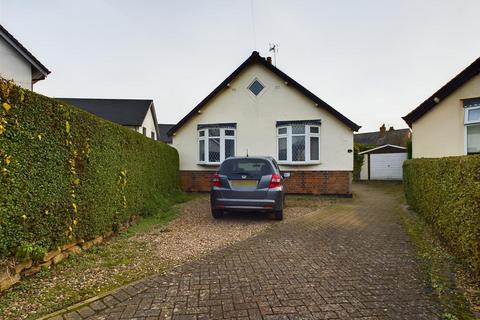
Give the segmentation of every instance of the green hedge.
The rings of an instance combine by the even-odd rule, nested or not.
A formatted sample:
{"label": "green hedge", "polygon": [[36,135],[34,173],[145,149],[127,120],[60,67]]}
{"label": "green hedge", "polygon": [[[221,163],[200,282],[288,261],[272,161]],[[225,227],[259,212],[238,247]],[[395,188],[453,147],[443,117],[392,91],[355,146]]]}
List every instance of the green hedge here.
{"label": "green hedge", "polygon": [[404,164],[404,183],[406,196],[408,204],[424,217],[434,228],[450,247],[455,255],[461,259],[474,271],[476,275],[480,275],[480,154],[471,156],[453,157],[434,159],[421,159],[407,160]]}
{"label": "green hedge", "polygon": [[52,99],[15,86],[0,79],[0,256],[10,256],[21,253],[49,250],[81,238],[87,240],[112,230],[116,230],[133,216],[148,214],[154,200],[178,191],[178,155],[175,149],[160,142],[151,140],[129,129],[103,120],[90,114]]}

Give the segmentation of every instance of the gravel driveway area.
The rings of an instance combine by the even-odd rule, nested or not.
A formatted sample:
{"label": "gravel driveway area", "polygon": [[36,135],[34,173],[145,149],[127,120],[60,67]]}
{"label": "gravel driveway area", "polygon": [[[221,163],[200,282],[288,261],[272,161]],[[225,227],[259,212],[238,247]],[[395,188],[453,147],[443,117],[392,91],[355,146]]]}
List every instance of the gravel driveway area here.
{"label": "gravel driveway area", "polygon": [[[181,214],[167,226],[142,235],[135,236],[132,240],[139,241],[152,248],[155,255],[162,260],[181,262],[189,259],[227,246],[261,232],[278,223],[269,214],[261,213],[228,213],[221,219],[212,219],[208,195],[203,195],[197,199],[181,204],[179,210]],[[284,211],[284,221],[288,222],[315,210],[331,205],[336,200],[327,200],[316,197],[300,196],[287,196],[286,207]]]}
{"label": "gravel driveway area", "polygon": [[[442,309],[423,280],[420,269],[415,259],[415,250],[396,213],[399,203],[395,197],[377,186],[367,185],[356,185],[354,190],[356,197],[352,200],[339,201],[331,206],[320,208],[302,216],[303,209],[298,212],[299,218],[277,224],[264,232],[193,261],[178,266],[161,275],[154,275],[136,283],[124,287],[112,294],[66,315],[65,319],[303,319],[436,319],[442,318]],[[225,231],[217,231],[217,235],[228,238],[230,231],[229,225],[242,229],[242,217],[233,217],[222,221],[214,222],[215,228],[194,226],[185,235],[202,230],[208,232],[225,227]],[[259,219],[250,224],[259,228],[267,228],[271,221]],[[245,232],[237,232],[235,237],[245,237]],[[193,236],[200,240],[207,241],[201,235]],[[199,207],[204,199],[195,202]]]}

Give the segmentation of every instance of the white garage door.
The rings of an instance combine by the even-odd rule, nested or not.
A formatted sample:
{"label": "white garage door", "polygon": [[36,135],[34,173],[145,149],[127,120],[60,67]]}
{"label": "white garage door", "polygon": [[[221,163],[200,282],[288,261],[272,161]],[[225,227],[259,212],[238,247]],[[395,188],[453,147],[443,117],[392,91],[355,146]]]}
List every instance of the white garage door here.
{"label": "white garage door", "polygon": [[402,166],[404,161],[407,159],[407,153],[387,153],[383,154],[370,154],[370,180],[402,180],[403,174]]}

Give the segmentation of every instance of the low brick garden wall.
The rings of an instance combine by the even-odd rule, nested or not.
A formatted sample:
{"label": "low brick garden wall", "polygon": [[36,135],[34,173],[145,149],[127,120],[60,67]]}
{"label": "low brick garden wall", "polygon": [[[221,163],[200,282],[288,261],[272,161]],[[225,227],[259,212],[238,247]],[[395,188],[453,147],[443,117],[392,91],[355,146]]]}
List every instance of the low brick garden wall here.
{"label": "low brick garden wall", "polygon": [[[296,194],[329,195],[351,196],[352,173],[349,171],[290,171],[291,176],[285,180],[285,189],[287,193]],[[182,191],[191,192],[210,192],[212,176],[216,171],[199,171],[180,171],[180,186]]]}

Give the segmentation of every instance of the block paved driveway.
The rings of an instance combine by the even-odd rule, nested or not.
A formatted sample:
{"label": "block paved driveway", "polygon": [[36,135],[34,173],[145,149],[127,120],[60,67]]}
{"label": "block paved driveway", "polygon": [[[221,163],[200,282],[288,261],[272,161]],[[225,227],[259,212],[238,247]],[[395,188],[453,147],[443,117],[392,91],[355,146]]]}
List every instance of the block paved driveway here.
{"label": "block paved driveway", "polygon": [[116,293],[79,310],[77,314],[70,314],[69,318],[110,319],[436,319],[441,318],[441,309],[422,280],[419,269],[415,262],[413,245],[401,225],[397,213],[399,204],[394,195],[382,191],[382,185],[354,185],[355,196],[354,200],[341,200],[334,206],[314,212],[293,221],[280,223],[264,233],[193,262],[172,269],[165,274],[154,276],[126,287]]}

